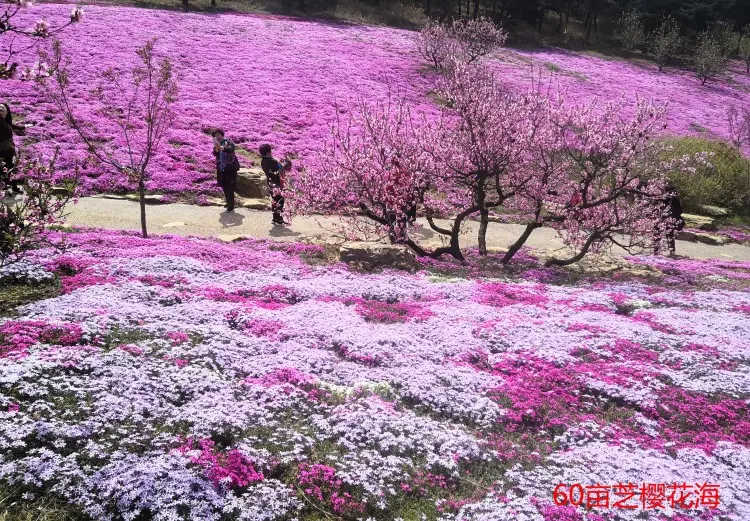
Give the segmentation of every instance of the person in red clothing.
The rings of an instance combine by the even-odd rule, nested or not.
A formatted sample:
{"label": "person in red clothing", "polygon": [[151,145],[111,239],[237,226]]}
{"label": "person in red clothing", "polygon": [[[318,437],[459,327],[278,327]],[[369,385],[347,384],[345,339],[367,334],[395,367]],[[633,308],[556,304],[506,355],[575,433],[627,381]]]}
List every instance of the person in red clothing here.
{"label": "person in red clothing", "polygon": [[585,190],[585,182],[581,181],[576,192],[572,195],[570,200],[565,207],[569,208],[575,208],[583,204],[583,194]]}
{"label": "person in red clothing", "polygon": [[409,223],[414,223],[416,219],[417,204],[415,193],[407,193],[412,189],[410,175],[407,169],[401,165],[398,157],[394,157],[391,161],[392,169],[392,173],[386,185],[386,192],[391,191],[396,199],[403,198],[406,194],[406,199],[404,208],[388,208],[386,211],[386,219],[388,223],[388,231],[389,239],[394,243],[403,242],[406,236],[406,228]]}

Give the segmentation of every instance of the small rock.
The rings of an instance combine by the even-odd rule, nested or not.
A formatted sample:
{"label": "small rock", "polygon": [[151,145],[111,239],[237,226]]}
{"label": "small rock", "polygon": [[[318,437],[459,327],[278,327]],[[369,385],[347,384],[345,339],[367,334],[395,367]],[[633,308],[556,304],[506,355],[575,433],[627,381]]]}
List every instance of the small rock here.
{"label": "small rock", "polygon": [[237,194],[243,197],[255,199],[261,199],[268,196],[267,184],[265,175],[262,170],[255,168],[241,168],[238,172],[235,190]]}
{"label": "small rock", "polygon": [[696,236],[697,234],[693,232],[682,230],[683,231],[676,232],[675,237],[676,240],[695,242],[697,241]]}
{"label": "small rock", "polygon": [[722,245],[727,244],[728,241],[725,237],[716,235],[708,234],[696,234],[696,241],[700,243],[711,245]]}
{"label": "small rock", "polygon": [[702,213],[708,216],[717,217],[723,217],[728,215],[731,213],[726,209],[721,207],[710,205],[700,205],[700,209]]}
{"label": "small rock", "polygon": [[128,199],[126,197],[122,195],[112,194],[96,194],[90,197],[94,198],[105,199],[120,200],[124,200]]}
{"label": "small rock", "polygon": [[682,218],[684,219],[685,223],[685,227],[697,229],[701,230],[712,231],[716,230],[716,219],[713,217],[702,216],[690,214],[682,214]]}
{"label": "small rock", "polygon": [[[144,200],[146,204],[163,204],[162,195],[158,194],[144,194]],[[139,202],[139,194],[126,194],[124,197],[125,199],[137,202]]]}
{"label": "small rock", "polygon": [[218,235],[217,238],[222,241],[224,242],[231,243],[240,241],[248,239],[251,236],[243,235]]}
{"label": "small rock", "polygon": [[251,198],[249,199],[245,199],[242,206],[249,209],[258,210],[269,210],[271,207],[271,200],[264,198]]}
{"label": "small rock", "polygon": [[207,198],[206,196],[206,201],[209,205],[218,206],[225,206],[226,202],[224,198],[221,197],[209,196]]}
{"label": "small rock", "polygon": [[370,242],[348,242],[341,245],[339,252],[340,260],[347,263],[354,263],[368,269],[385,266],[407,268],[415,266],[416,262],[413,252],[405,245],[386,244]]}

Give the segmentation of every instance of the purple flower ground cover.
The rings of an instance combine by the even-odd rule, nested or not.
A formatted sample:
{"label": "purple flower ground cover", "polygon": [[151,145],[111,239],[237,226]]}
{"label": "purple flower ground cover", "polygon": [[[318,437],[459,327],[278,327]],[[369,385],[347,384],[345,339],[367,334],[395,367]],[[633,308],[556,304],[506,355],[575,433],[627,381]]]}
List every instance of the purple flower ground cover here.
{"label": "purple flower ground cover", "polygon": [[[302,519],[602,521],[619,519],[743,521],[750,518],[750,377],[750,263],[637,258],[665,273],[662,278],[571,282],[555,271],[530,269],[519,278],[487,273],[461,278],[437,274],[435,262],[421,272],[356,273],[344,266],[309,262],[320,254],[319,247],[248,240],[232,246],[205,239],[166,236],[143,239],[129,233],[82,231],[66,235],[68,251],[38,250],[27,266],[35,281],[45,269],[60,278],[61,295],[19,307],[16,317],[0,319],[0,485],[11,484],[27,500],[54,495],[81,509],[93,519],[289,520]],[[705,503],[694,508],[604,509],[553,505],[553,489],[559,484],[675,483],[719,484],[720,503],[715,510]]]}
{"label": "purple flower ground cover", "polygon": [[[71,73],[78,115],[110,135],[118,135],[115,128],[107,127],[89,93],[102,70],[112,65],[130,70],[136,63],[135,49],[151,37],[159,37],[155,51],[169,57],[181,72],[177,119],[152,168],[153,178],[147,188],[152,191],[200,193],[219,192],[212,175],[211,138],[203,131],[213,126],[223,127],[231,138],[253,152],[263,142],[273,143],[276,155],[295,154],[304,157],[321,148],[335,116],[335,104],[343,105],[358,98],[385,99],[389,90],[428,110],[436,110],[426,95],[432,82],[420,74],[420,62],[411,31],[290,19],[282,17],[184,13],[149,9],[86,7],[86,22],[65,29],[64,49],[71,62]],[[84,149],[50,106],[42,101],[29,83],[15,81],[1,87],[35,126],[27,132],[30,139],[39,141],[36,148],[49,153],[55,145],[62,148],[61,166],[70,165],[73,160],[83,158]],[[65,19],[71,5],[44,4],[25,10],[16,17],[32,25],[37,18]],[[126,188],[122,181],[94,171],[86,184],[92,191],[122,190]]]}
{"label": "purple flower ground cover", "polygon": [[[98,74],[108,66],[132,67],[136,58],[134,49],[153,36],[160,37],[156,50],[171,58],[182,73],[176,123],[153,164],[147,190],[191,196],[220,192],[213,181],[213,159],[210,153],[211,139],[203,132],[210,126],[221,126],[246,149],[255,151],[262,142],[274,143],[278,154],[296,154],[303,160],[324,146],[335,111],[335,105],[361,98],[386,100],[388,93],[405,98],[428,116],[438,111],[428,94],[434,88],[435,78],[417,52],[414,32],[387,28],[336,24],[271,16],[183,13],[145,9],[91,6],[83,23],[68,28],[64,34],[65,51],[72,61],[74,99],[82,119],[96,124],[105,133],[117,135],[97,114],[88,92]],[[549,74],[549,63],[559,70],[552,81],[568,93],[568,102],[581,103],[597,97],[603,101],[639,95],[670,103],[668,132],[678,134],[707,133],[727,137],[726,108],[731,104],[750,104],[750,79],[734,63],[727,77],[703,86],[691,73],[672,69],[659,74],[654,67],[559,50],[531,52],[502,49],[492,61],[509,87],[528,89],[535,69]],[[84,156],[84,149],[50,106],[44,103],[28,83],[11,81],[1,84],[2,94],[35,126],[28,130],[27,144],[49,154],[56,145],[62,147],[61,166],[65,168]],[[46,4],[23,10],[17,19],[31,26],[39,18],[66,19],[71,4]],[[95,169],[89,171],[84,187],[93,192],[128,190],[125,180]]]}
{"label": "purple flower ground cover", "polygon": [[497,53],[500,63],[495,64],[505,84],[517,88],[526,87],[534,76],[540,74],[544,86],[553,76],[553,84],[574,101],[583,102],[596,98],[603,102],[638,95],[669,105],[668,120],[668,133],[679,135],[695,135],[725,139],[730,138],[726,112],[729,106],[741,107],[750,104],[750,75],[745,72],[744,64],[737,61],[731,62],[726,72],[719,78],[702,85],[693,72],[668,67],[661,74],[654,64],[645,60],[629,61],[552,48],[544,51],[522,51],[504,50]]}

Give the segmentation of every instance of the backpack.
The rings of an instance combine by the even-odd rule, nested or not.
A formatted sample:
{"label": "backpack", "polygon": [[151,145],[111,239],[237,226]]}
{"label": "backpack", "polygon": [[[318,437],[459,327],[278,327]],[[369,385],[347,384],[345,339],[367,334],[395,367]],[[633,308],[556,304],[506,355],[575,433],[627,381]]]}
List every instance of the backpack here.
{"label": "backpack", "polygon": [[221,173],[227,172],[226,173],[236,174],[240,168],[240,165],[235,152],[235,144],[230,140],[226,139],[222,141],[220,153],[219,154],[219,162]]}

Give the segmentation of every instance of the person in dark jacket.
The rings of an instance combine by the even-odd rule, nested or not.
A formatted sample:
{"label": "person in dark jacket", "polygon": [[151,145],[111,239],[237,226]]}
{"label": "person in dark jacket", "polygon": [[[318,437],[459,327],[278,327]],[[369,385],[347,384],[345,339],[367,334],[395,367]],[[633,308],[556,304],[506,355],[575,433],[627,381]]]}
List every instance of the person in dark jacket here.
{"label": "person in dark jacket", "polygon": [[234,143],[230,139],[226,138],[220,142],[219,161],[219,168],[220,172],[219,179],[219,183],[223,190],[225,195],[227,213],[233,213],[235,206],[235,189],[237,181],[237,176],[240,166],[236,155]]}
{"label": "person in dark jacket", "polygon": [[221,142],[224,140],[225,134],[222,128],[216,128],[212,134],[213,138],[213,150],[212,152],[215,158],[217,180],[217,184],[221,187],[221,177],[220,160]]}
{"label": "person in dark jacket", "polygon": [[284,173],[291,169],[291,162],[288,160],[283,164],[272,157],[272,146],[269,144],[262,144],[259,148],[259,152],[262,157],[261,162],[261,167],[266,177],[268,186],[272,199],[272,210],[273,214],[272,221],[273,225],[282,225],[287,224],[283,219],[282,213],[284,208],[284,199],[282,192],[284,185]]}
{"label": "person in dark jacket", "polygon": [[11,179],[15,173],[15,169],[17,162],[17,153],[14,142],[14,132],[24,131],[24,127],[12,124],[12,114],[9,105],[5,103],[0,103],[0,181],[7,186],[9,183],[14,193],[20,193],[19,181]]}
{"label": "person in dark jacket", "polygon": [[658,202],[659,220],[655,230],[655,235],[654,254],[659,255],[661,240],[666,240],[669,253],[669,256],[675,256],[676,251],[675,236],[675,232],[683,229],[685,224],[682,214],[682,207],[676,190],[672,184],[667,186],[664,196]]}

